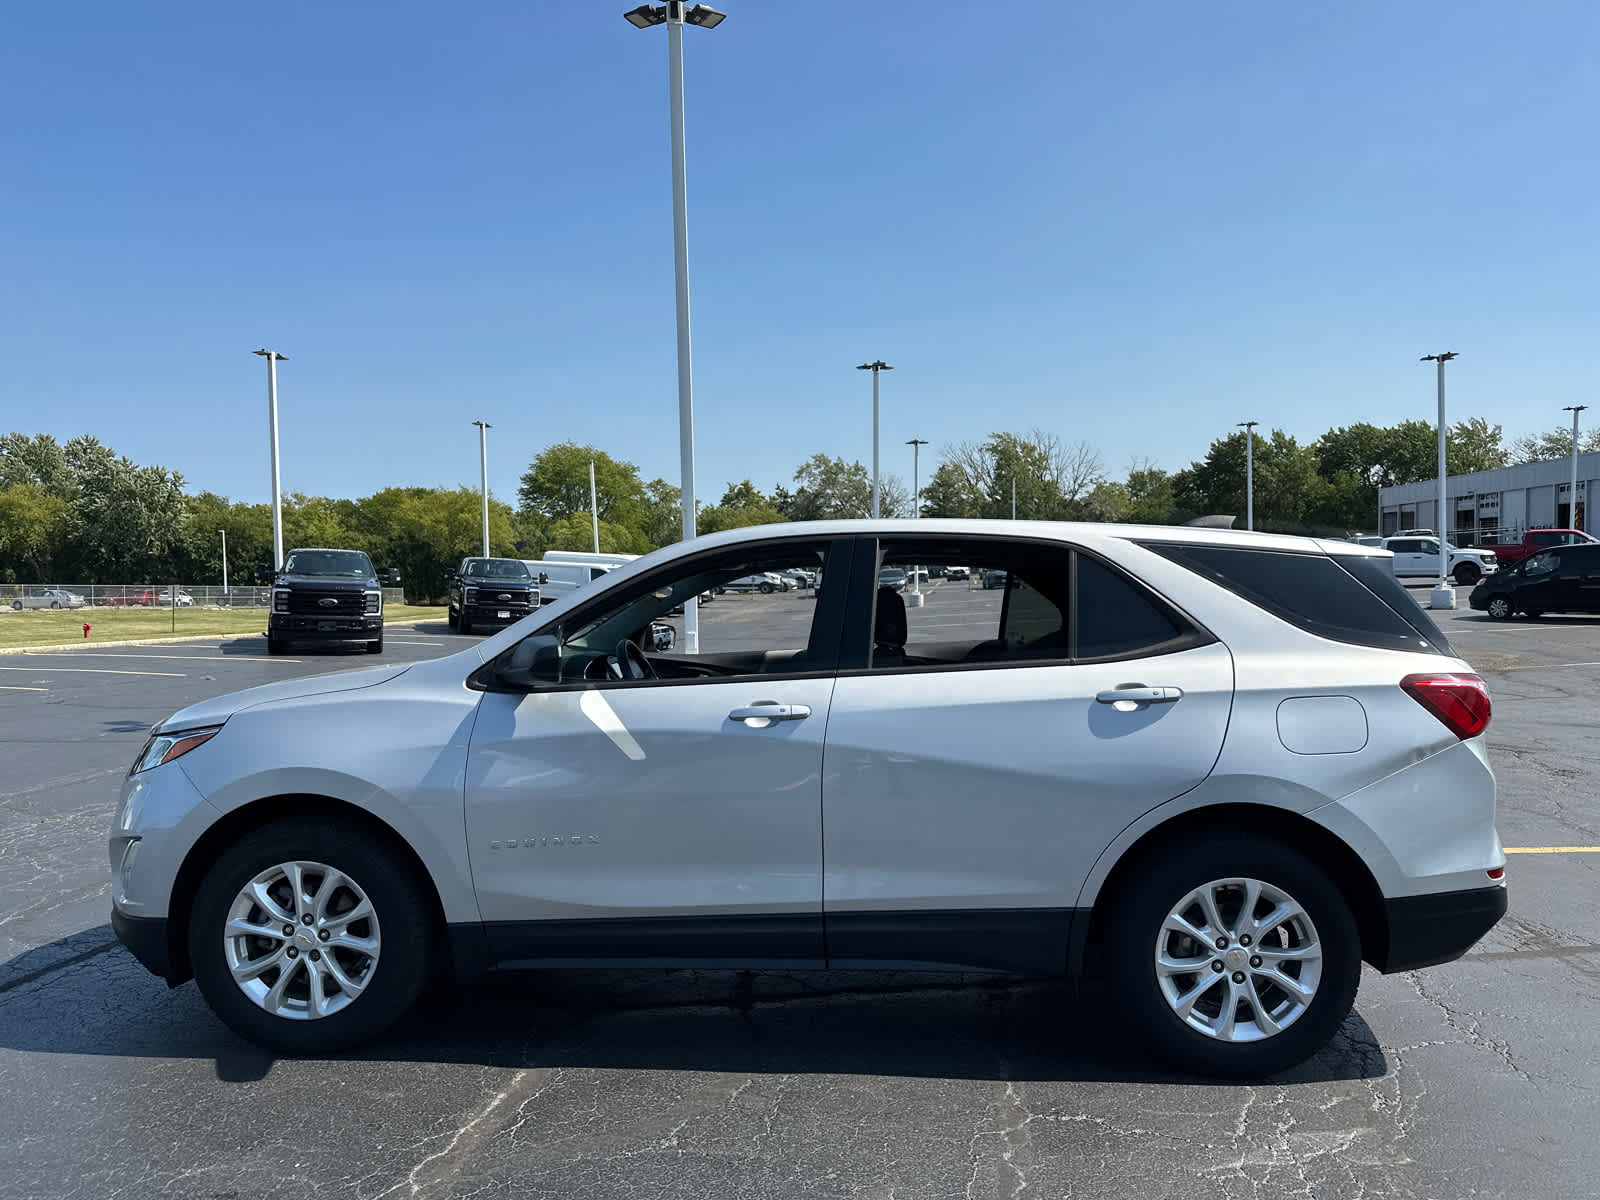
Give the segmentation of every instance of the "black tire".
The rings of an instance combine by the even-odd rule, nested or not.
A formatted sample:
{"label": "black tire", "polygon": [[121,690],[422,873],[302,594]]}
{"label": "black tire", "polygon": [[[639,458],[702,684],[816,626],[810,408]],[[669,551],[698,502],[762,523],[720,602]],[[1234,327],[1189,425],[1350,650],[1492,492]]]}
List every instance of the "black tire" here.
{"label": "black tire", "polygon": [[[215,1014],[238,1035],[283,1054],[323,1053],[353,1046],[382,1034],[411,1009],[429,981],[433,946],[438,936],[428,896],[412,868],[371,831],[344,822],[291,817],[252,832],[224,852],[202,881],[191,910],[187,937],[196,983]],[[298,861],[321,863],[342,873],[364,890],[376,916],[381,949],[360,994],[337,1011],[316,1019],[294,1019],[270,1013],[249,997],[233,979],[226,957],[223,930],[236,895],[256,876],[278,864]]]}
{"label": "black tire", "polygon": [[[1349,903],[1324,872],[1306,856],[1279,842],[1255,835],[1220,833],[1197,836],[1154,850],[1109,900],[1112,905],[1105,927],[1112,985],[1134,1044],[1146,1044],[1171,1064],[1201,1075],[1241,1078],[1261,1077],[1286,1070],[1316,1053],[1329,1041],[1351,1010],[1360,975],[1361,944]],[[1195,1029],[1177,1015],[1162,992],[1154,962],[1159,937],[1169,913],[1190,892],[1210,882],[1236,878],[1256,879],[1285,893],[1300,905],[1314,929],[1322,951],[1321,974],[1309,1003],[1280,1031],[1253,1041],[1224,1041]],[[1174,977],[1174,987],[1195,986],[1207,976],[1197,971],[1191,978]],[[1251,1012],[1250,1004],[1235,1001],[1234,1015]],[[1269,1003],[1288,994],[1268,986]],[[1182,938],[1187,958],[1195,943]],[[1239,942],[1229,948],[1247,953]]]}
{"label": "black tire", "polygon": [[50,606],[52,610],[57,610],[61,609],[62,605],[59,601],[52,601]]}
{"label": "black tire", "polygon": [[366,652],[370,654],[380,654],[383,649],[383,637],[380,635],[378,639],[366,643]]}
{"label": "black tire", "polygon": [[269,655],[277,656],[286,653],[286,644],[284,640],[273,636],[269,632],[267,640],[268,651]]}
{"label": "black tire", "polygon": [[458,618],[456,612],[453,608],[447,608],[447,627],[454,632],[458,627]]}
{"label": "black tire", "polygon": [[1463,586],[1473,586],[1482,578],[1482,569],[1470,563],[1462,563],[1457,566],[1453,573],[1453,577],[1457,583]]}
{"label": "black tire", "polygon": [[465,635],[470,634],[472,630],[472,625],[463,609],[458,616],[456,624],[456,631],[461,634]]}
{"label": "black tire", "polygon": [[759,585],[758,590],[763,594],[771,594],[774,590],[773,584],[764,582]]}
{"label": "black tire", "polygon": [[1508,597],[1501,595],[1490,597],[1486,605],[1486,613],[1492,620],[1508,620],[1513,614],[1513,608]]}
{"label": "black tire", "polygon": [[22,600],[18,599],[12,602],[11,606],[14,611],[22,611],[23,607]]}

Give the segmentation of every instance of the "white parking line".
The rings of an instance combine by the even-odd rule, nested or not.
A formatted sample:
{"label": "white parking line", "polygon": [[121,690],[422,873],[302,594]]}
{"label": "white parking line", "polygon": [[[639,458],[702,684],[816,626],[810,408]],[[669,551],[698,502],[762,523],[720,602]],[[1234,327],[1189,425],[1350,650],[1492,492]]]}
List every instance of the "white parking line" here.
{"label": "white parking line", "polygon": [[103,657],[146,660],[199,661],[233,662],[243,659],[275,664],[291,664],[305,661],[283,658],[271,658],[264,655],[197,655],[193,656],[173,655],[151,655],[71,650],[28,650],[23,653],[29,656],[53,656],[66,658]]}
{"label": "white parking line", "polygon": [[15,690],[33,692],[47,692],[49,688],[39,687],[4,685],[0,685],[0,690]]}
{"label": "white parking line", "polygon": [[24,672],[36,674],[43,673],[105,673],[122,675],[184,678],[186,675],[182,673],[160,672],[150,672],[97,668],[68,668],[48,667],[41,664],[25,667],[0,666],[0,670]]}
{"label": "white parking line", "polygon": [[1573,663],[1562,663],[1538,664],[1504,667],[1503,671],[1513,671],[1536,670],[1581,667],[1600,667],[1600,662],[1577,662]]}
{"label": "white parking line", "polygon": [[414,646],[437,647],[445,645],[447,643],[442,643],[418,641],[408,641],[389,638],[385,640],[390,644]]}

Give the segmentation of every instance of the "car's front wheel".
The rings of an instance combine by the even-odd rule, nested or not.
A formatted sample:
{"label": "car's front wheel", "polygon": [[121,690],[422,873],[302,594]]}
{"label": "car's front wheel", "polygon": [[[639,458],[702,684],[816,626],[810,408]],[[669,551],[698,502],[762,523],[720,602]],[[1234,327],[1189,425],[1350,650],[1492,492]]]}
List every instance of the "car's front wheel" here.
{"label": "car's front wheel", "polygon": [[1489,617],[1496,620],[1508,620],[1513,614],[1513,609],[1510,600],[1505,596],[1501,595],[1492,597],[1487,601],[1486,610]]}
{"label": "car's front wheel", "polygon": [[186,931],[196,982],[215,1013],[239,1035],[284,1053],[313,1053],[345,1048],[381,1034],[411,1008],[427,983],[436,933],[424,892],[409,866],[369,830],[341,823],[294,817],[254,831],[225,852],[202,880]]}
{"label": "car's front wheel", "polygon": [[23,602],[19,599],[12,601],[11,607],[15,611],[22,611],[23,607]]}
{"label": "car's front wheel", "polygon": [[1453,575],[1456,582],[1463,586],[1475,585],[1482,576],[1482,568],[1470,563],[1462,563],[1455,568]]}
{"label": "car's front wheel", "polygon": [[1112,897],[1106,930],[1116,1003],[1140,1038],[1175,1065],[1207,1076],[1256,1077],[1283,1071],[1311,1056],[1328,1042],[1351,1009],[1359,978],[1361,950],[1358,932],[1348,902],[1315,862],[1285,844],[1248,834],[1219,834],[1188,839],[1157,849]]}

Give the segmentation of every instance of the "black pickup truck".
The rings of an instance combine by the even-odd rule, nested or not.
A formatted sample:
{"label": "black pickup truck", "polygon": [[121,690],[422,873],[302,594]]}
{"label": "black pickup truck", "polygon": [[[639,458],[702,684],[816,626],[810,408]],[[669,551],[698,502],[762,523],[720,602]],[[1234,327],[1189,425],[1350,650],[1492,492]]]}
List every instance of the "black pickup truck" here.
{"label": "black pickup truck", "polygon": [[[379,575],[366,552],[344,549],[304,548],[291,550],[272,581],[268,628],[268,653],[283,654],[291,642],[363,641],[369,654],[383,651],[383,600]],[[399,571],[390,567],[384,574],[383,584],[399,586]]]}
{"label": "black pickup truck", "polygon": [[460,633],[469,634],[476,629],[505,627],[540,607],[540,590],[533,575],[521,559],[469,557],[463,560],[458,570],[449,574],[448,625]]}

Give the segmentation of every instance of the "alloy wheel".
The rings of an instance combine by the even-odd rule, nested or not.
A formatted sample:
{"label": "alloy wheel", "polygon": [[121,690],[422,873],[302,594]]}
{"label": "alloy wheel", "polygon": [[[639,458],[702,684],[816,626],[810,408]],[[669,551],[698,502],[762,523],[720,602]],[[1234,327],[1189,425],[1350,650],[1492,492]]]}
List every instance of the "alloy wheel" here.
{"label": "alloy wheel", "polygon": [[1224,1043],[1246,1043],[1273,1037],[1298,1020],[1313,1003],[1322,974],[1323,952],[1315,927],[1302,905],[1282,889],[1251,877],[1215,879],[1189,892],[1168,911],[1155,944],[1154,965],[1161,994],[1172,1012],[1190,1028]]}
{"label": "alloy wheel", "polygon": [[313,1020],[331,1015],[353,1004],[371,982],[379,960],[381,937],[377,913],[364,890],[350,877],[328,865],[310,860],[280,863],[259,873],[239,890],[228,912],[223,933],[225,962],[237,986],[255,1005],[275,1016],[295,1020]]}

